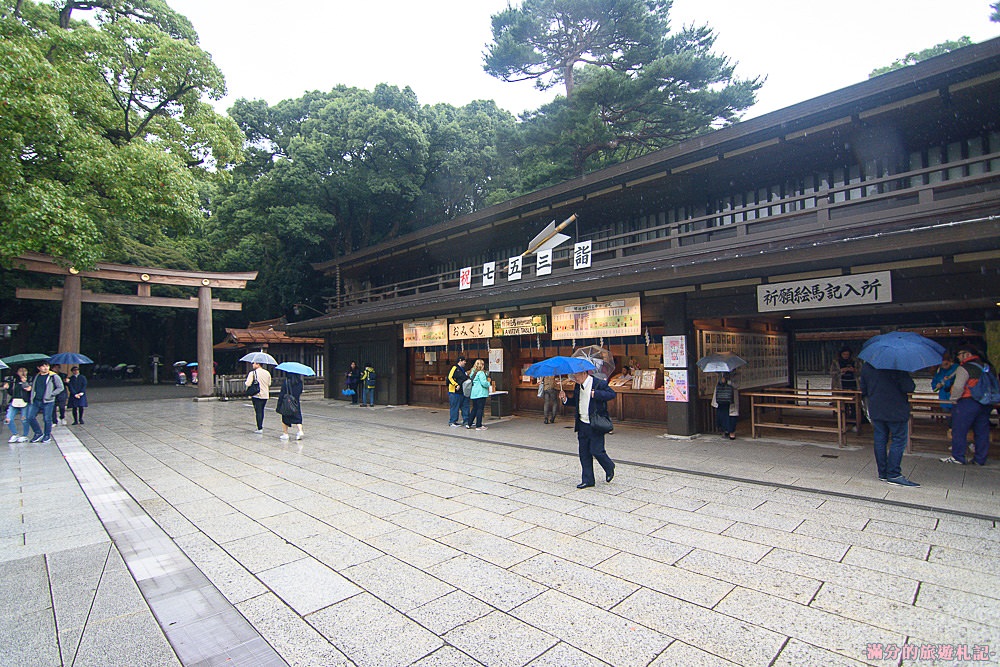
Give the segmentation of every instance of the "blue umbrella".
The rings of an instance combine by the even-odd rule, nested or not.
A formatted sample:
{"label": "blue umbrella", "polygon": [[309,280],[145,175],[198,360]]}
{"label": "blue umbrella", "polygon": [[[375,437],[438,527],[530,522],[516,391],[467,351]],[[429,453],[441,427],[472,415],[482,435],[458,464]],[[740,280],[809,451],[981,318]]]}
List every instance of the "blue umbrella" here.
{"label": "blue umbrella", "polygon": [[864,343],[858,357],[876,368],[912,372],[936,365],[941,362],[945,348],[936,342],[916,333],[897,331],[872,337]]}
{"label": "blue umbrella", "polygon": [[282,362],[276,366],[276,369],[286,372],[307,376],[315,376],[316,374],[312,368],[306,365],[296,362]]}
{"label": "blue umbrella", "polygon": [[198,362],[191,362],[186,365],[188,367],[196,367],[199,365]]}
{"label": "blue umbrella", "polygon": [[580,372],[594,371],[598,369],[595,364],[587,359],[561,356],[555,356],[533,364],[524,371],[524,374],[533,377],[542,377],[562,375],[569,375]]}
{"label": "blue umbrella", "polygon": [[93,364],[94,362],[88,357],[79,353],[67,352],[63,352],[51,356],[49,360],[50,364],[56,365],[75,364]]}
{"label": "blue umbrella", "polygon": [[7,369],[9,369],[9,366],[1,361],[0,362],[0,370]]}
{"label": "blue umbrella", "polygon": [[239,361],[262,364],[276,365],[277,363],[273,356],[260,351],[258,352],[252,352],[241,357]]}

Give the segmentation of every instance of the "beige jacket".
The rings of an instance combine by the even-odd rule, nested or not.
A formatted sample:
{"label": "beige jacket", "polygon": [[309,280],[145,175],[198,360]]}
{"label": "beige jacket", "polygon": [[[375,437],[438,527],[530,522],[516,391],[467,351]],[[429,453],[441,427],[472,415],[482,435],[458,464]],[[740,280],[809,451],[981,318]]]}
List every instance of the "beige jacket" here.
{"label": "beige jacket", "polygon": [[264,367],[249,372],[245,381],[245,386],[249,387],[252,383],[256,373],[256,378],[262,390],[251,398],[256,398],[269,399],[269,389],[271,382],[271,375]]}

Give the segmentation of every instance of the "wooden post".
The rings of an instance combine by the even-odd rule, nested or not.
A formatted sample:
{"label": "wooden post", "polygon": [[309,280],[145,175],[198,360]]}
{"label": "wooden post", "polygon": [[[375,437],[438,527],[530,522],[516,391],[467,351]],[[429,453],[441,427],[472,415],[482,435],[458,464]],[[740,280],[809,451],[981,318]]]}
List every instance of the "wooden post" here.
{"label": "wooden post", "polygon": [[61,318],[58,348],[58,352],[80,352],[82,296],[82,281],[79,275],[72,274],[65,277],[62,298]]}
{"label": "wooden post", "polygon": [[198,397],[211,397],[214,392],[214,377],[212,335],[212,292],[210,286],[199,286],[197,335],[198,371],[199,378],[198,391]]}

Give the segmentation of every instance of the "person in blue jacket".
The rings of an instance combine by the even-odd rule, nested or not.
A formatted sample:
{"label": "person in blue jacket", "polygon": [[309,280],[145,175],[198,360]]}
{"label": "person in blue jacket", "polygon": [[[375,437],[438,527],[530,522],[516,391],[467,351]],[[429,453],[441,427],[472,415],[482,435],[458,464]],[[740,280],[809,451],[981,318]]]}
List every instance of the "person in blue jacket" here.
{"label": "person in blue jacket", "polygon": [[84,412],[88,404],[87,396],[86,392],[88,384],[87,378],[81,374],[78,366],[73,366],[68,381],[68,394],[69,392],[68,405],[72,409],[73,421],[71,425],[84,424]]}
{"label": "person in blue jacket", "polygon": [[878,369],[865,363],[861,371],[861,394],[867,399],[869,415],[873,427],[874,451],[879,480],[900,486],[915,487],[920,485],[902,475],[901,464],[907,441],[910,415],[909,394],[915,390],[915,384],[908,372],[900,370]]}
{"label": "person in blue jacket", "polygon": [[471,409],[468,414],[465,424],[466,429],[471,429],[475,420],[477,430],[487,430],[482,424],[486,400],[490,392],[490,384],[488,374],[484,371],[485,365],[483,359],[477,359],[469,376],[472,381],[471,398]]}

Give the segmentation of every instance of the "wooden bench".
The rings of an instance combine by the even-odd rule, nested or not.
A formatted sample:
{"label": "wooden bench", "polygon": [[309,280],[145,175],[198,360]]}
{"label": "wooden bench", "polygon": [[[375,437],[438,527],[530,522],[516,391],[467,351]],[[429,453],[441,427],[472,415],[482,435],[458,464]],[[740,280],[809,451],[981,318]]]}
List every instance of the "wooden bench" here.
{"label": "wooden bench", "polygon": [[[837,433],[838,445],[842,448],[846,443],[845,435],[849,424],[853,422],[856,432],[860,430],[861,415],[860,393],[851,391],[831,391],[823,392],[792,389],[767,389],[757,392],[743,392],[743,396],[749,396],[751,401],[751,438],[758,439],[761,428],[771,428],[830,433]],[[822,413],[832,415],[836,423],[835,427],[809,423],[784,421],[789,410],[808,413]],[[767,420],[762,417],[767,410],[777,411],[777,420]],[[854,418],[849,418],[846,411],[849,405],[854,406]]]}

